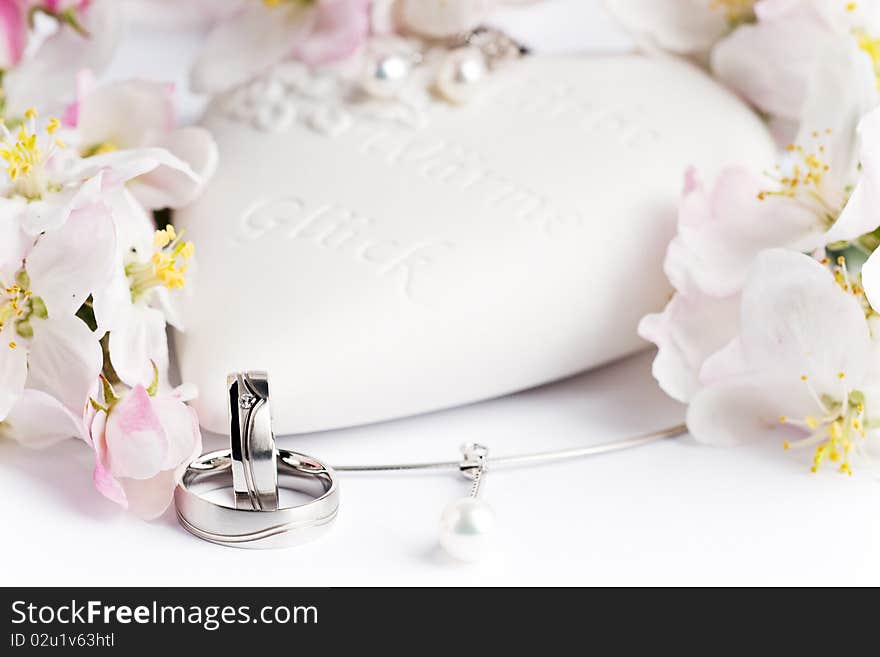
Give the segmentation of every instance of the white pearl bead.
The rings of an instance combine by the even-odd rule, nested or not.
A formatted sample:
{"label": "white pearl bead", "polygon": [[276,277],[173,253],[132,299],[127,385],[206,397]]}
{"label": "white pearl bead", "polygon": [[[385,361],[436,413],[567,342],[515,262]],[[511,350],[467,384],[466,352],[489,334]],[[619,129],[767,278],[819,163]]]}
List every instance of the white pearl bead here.
{"label": "white pearl bead", "polygon": [[435,85],[440,95],[449,101],[458,104],[466,103],[474,97],[487,74],[487,65],[485,57],[480,50],[470,47],[455,49],[449,54],[441,65]]}
{"label": "white pearl bead", "polygon": [[403,55],[394,53],[368,55],[361,82],[363,89],[371,96],[381,99],[391,99],[397,97],[402,90],[410,74],[412,66],[408,58]]}
{"label": "white pearl bead", "polygon": [[459,560],[469,562],[479,561],[495,550],[495,529],[496,523],[494,511],[488,504],[478,499],[464,498],[451,503],[443,512],[440,523],[440,543],[447,553]]}

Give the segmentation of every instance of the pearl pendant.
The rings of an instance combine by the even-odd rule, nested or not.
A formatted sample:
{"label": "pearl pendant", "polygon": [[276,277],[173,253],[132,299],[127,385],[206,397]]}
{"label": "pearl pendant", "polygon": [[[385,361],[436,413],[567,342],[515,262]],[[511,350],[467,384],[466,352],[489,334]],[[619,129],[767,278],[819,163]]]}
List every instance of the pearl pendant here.
{"label": "pearl pendant", "polygon": [[483,53],[476,48],[469,47],[455,49],[449,54],[441,65],[435,85],[437,93],[450,102],[460,104],[470,101],[476,94],[488,71],[486,59]]}
{"label": "pearl pendant", "polygon": [[447,553],[460,561],[473,562],[480,561],[495,551],[495,534],[496,520],[494,510],[484,501],[472,497],[458,500],[450,504],[443,512],[440,522],[440,543]]}
{"label": "pearl pendant", "polygon": [[368,95],[375,98],[386,100],[396,98],[402,91],[411,72],[412,62],[405,55],[398,53],[381,53],[368,56],[361,79],[361,86]]}

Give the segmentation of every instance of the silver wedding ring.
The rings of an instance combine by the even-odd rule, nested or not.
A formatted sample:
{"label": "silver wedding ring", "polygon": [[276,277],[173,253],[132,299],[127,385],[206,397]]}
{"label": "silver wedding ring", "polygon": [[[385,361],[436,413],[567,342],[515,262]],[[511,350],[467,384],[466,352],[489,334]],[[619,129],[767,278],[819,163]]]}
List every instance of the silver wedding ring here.
{"label": "silver wedding ring", "polygon": [[265,372],[252,371],[230,374],[227,379],[229,398],[230,441],[232,464],[232,482],[235,495],[236,508],[271,511],[278,508],[278,469],[276,463],[276,444],[272,427],[268,377]]}
{"label": "silver wedding ring", "polygon": [[[293,546],[312,540],[330,526],[338,511],[339,497],[335,476],[331,469],[312,457],[290,451],[277,449],[272,429],[268,379],[266,372],[241,372],[228,376],[230,432],[230,449],[203,455],[189,465],[175,491],[175,500],[178,518],[185,529],[199,538],[222,545],[245,548],[269,548]],[[314,499],[304,504],[282,507],[279,503],[279,482],[284,489],[304,494]],[[234,493],[229,505],[210,499],[210,495],[221,490]]]}
{"label": "silver wedding ring", "polygon": [[229,449],[202,455],[188,467],[175,493],[178,519],[187,530],[199,538],[222,545],[243,548],[271,548],[295,546],[314,539],[328,529],[338,512],[339,494],[333,471],[317,460],[298,453],[285,450],[277,450],[277,475],[284,488],[306,494],[314,498],[310,503],[267,511],[226,506],[206,499],[205,494],[230,487],[233,462]]}

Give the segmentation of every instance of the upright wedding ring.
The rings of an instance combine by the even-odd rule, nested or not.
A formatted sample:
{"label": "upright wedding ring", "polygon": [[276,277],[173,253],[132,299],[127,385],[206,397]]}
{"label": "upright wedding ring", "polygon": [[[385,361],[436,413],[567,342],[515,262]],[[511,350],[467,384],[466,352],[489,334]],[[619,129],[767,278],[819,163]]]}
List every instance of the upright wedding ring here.
{"label": "upright wedding ring", "polygon": [[202,495],[231,486],[232,460],[229,449],[203,455],[190,465],[175,493],[178,518],[185,529],[201,539],[227,546],[243,548],[273,548],[295,546],[314,539],[328,529],[337,514],[339,503],[339,494],[333,471],[322,463],[310,457],[285,450],[277,450],[278,476],[285,488],[303,493],[315,498],[306,504],[266,511],[225,506],[208,500]]}
{"label": "upright wedding ring", "polygon": [[265,372],[254,371],[230,374],[227,379],[229,398],[230,440],[232,464],[232,482],[235,495],[236,508],[271,511],[278,508],[278,469],[276,463],[276,444],[272,428],[268,378]]}
{"label": "upright wedding ring", "polygon": [[[318,460],[295,452],[277,449],[272,429],[268,379],[266,372],[243,372],[230,375],[227,380],[229,397],[230,449],[202,455],[188,466],[175,492],[177,515],[184,528],[199,538],[223,545],[246,548],[267,548],[292,546],[311,540],[323,532],[336,517],[339,503],[338,489],[333,471]],[[305,504],[281,507],[279,501],[279,481],[283,489],[304,494],[313,499]],[[234,493],[234,502],[223,504],[208,497],[222,489]]]}

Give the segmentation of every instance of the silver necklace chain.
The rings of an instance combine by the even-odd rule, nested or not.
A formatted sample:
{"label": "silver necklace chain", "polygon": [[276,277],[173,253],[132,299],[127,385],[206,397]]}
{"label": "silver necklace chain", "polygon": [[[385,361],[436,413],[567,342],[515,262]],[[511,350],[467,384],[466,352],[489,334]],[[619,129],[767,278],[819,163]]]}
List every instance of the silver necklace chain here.
{"label": "silver necklace chain", "polygon": [[[643,446],[662,440],[677,437],[685,433],[687,429],[685,425],[681,424],[652,432],[638,435],[629,438],[583,447],[485,458],[486,467],[490,466],[494,469],[507,467],[511,468],[558,462],[599,455]],[[413,463],[356,465],[347,465],[333,466],[337,472],[393,472],[439,470],[458,470],[465,471],[477,467],[467,457],[463,460]],[[473,446],[465,446],[465,452]]]}

